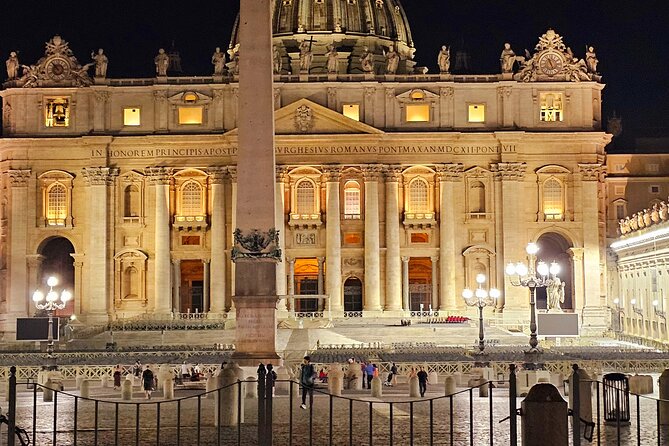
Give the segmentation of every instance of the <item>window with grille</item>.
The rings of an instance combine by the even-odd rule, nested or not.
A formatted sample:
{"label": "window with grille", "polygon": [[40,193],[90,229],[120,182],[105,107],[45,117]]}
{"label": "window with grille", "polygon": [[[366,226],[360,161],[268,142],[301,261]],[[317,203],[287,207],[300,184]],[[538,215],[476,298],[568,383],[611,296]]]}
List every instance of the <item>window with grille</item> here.
{"label": "window with grille", "polygon": [[562,93],[540,93],[540,100],[541,104],[540,111],[540,120],[546,122],[559,122],[563,121],[563,114],[564,116]]}
{"label": "window with grille", "polygon": [[548,220],[562,220],[564,210],[563,207],[563,202],[562,185],[556,178],[550,178],[543,184],[543,207],[545,218]]}
{"label": "window with grille", "polygon": [[344,213],[345,219],[359,219],[361,214],[361,195],[359,182],[351,181],[346,183],[344,190]]}
{"label": "window with grille", "polygon": [[182,187],[181,206],[183,216],[197,216],[202,215],[202,189],[200,185],[193,181],[189,181]]}
{"label": "window with grille", "polygon": [[314,213],[314,199],[315,195],[314,186],[310,181],[304,180],[297,184],[296,201],[296,208],[298,214],[310,214]]}
{"label": "window with grille", "polygon": [[419,178],[411,182],[409,189],[409,205],[410,211],[415,213],[428,212],[430,211],[429,206],[428,192],[429,190],[427,182],[424,180]]}
{"label": "window with grille", "polygon": [[47,219],[48,225],[60,226],[64,226],[67,215],[67,190],[65,186],[59,183],[55,183],[48,189],[47,196]]}

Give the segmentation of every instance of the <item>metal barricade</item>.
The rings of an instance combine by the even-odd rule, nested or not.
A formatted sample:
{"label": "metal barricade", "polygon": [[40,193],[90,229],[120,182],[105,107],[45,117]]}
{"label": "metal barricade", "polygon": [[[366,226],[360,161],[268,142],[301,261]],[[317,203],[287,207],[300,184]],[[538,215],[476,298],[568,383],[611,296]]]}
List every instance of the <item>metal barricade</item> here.
{"label": "metal barricade", "polygon": [[615,424],[620,423],[629,424],[630,420],[629,381],[628,377],[621,373],[610,373],[603,376],[604,422],[608,424]]}

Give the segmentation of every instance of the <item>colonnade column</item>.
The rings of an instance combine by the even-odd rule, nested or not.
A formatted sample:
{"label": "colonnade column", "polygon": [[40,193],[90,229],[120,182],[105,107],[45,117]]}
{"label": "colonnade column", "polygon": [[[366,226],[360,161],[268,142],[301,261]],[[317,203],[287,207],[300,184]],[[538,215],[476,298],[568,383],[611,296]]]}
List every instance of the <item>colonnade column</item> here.
{"label": "colonnade column", "polygon": [[210,259],[203,259],[204,274],[203,275],[203,305],[202,312],[206,314],[209,310],[210,304]]}
{"label": "colonnade column", "polygon": [[365,189],[364,251],[365,295],[363,310],[372,312],[381,311],[380,298],[380,270],[379,251],[380,247],[379,236],[379,217],[378,190],[379,168],[371,166],[365,166],[363,170]]}
{"label": "colonnade column", "polygon": [[341,168],[328,166],[324,169],[325,173],[327,205],[326,214],[326,264],[325,291],[328,295],[330,303],[329,307],[331,312],[340,314],[343,310],[341,263],[341,227],[340,204],[340,186]]}
{"label": "colonnade column", "polygon": [[[83,277],[83,269],[85,254],[70,254],[74,261],[73,263],[74,269],[74,284],[73,295],[74,309],[73,307],[74,314],[78,315],[81,314],[82,309],[81,306],[81,302],[83,294],[83,285],[82,281]],[[112,310],[110,313],[110,317],[115,313],[115,309],[112,305]]]}
{"label": "colonnade column", "polygon": [[225,309],[226,283],[226,264],[227,262],[225,250],[226,237],[225,206],[225,188],[224,181],[227,176],[227,169],[223,167],[210,167],[208,170],[212,196],[211,227],[211,248],[209,269],[210,275],[208,292],[209,302],[209,311],[213,313],[222,313]]}
{"label": "colonnade column", "polygon": [[438,310],[438,296],[439,284],[437,280],[438,271],[437,264],[439,260],[439,256],[431,256],[432,273],[431,294],[431,304],[432,310]]}
{"label": "colonnade column", "polygon": [[455,182],[462,179],[463,164],[443,164],[436,167],[439,183],[439,216],[440,260],[439,278],[440,288],[438,310],[453,310],[457,308],[456,295],[456,223],[455,216],[463,211],[456,206],[454,187]]}
{"label": "colonnade column", "polygon": [[592,307],[602,307],[601,296],[600,267],[599,209],[598,184],[602,171],[602,166],[598,164],[579,164],[581,177],[583,234],[583,261],[584,283],[583,308]]}
{"label": "colonnade column", "polygon": [[111,272],[108,240],[109,240],[108,184],[113,184],[113,180],[118,174],[118,169],[105,167],[95,167],[82,169],[83,176],[87,183],[89,188],[88,202],[89,206],[88,213],[89,220],[86,261],[90,278],[88,282],[86,321],[91,322],[107,322],[109,309],[112,298],[109,285]]}
{"label": "colonnade column", "polygon": [[28,184],[31,174],[31,170],[10,170],[9,174],[11,190],[10,198],[9,227],[9,250],[8,273],[7,277],[9,286],[8,305],[9,315],[5,331],[15,331],[15,318],[20,317],[26,317],[29,311],[29,294],[27,288],[27,276],[28,272],[26,260],[27,250],[27,230],[30,226],[28,222]]}
{"label": "colonnade column", "polygon": [[[324,295],[324,270],[323,272],[325,259],[324,257],[317,257],[318,268],[317,285],[318,296],[322,296]],[[324,310],[329,307],[326,301],[325,303],[322,298],[319,297],[319,303],[318,307],[320,312]]]}
{"label": "colonnade column", "polygon": [[386,250],[385,298],[385,310],[397,311],[402,309],[402,275],[400,255],[400,234],[399,183],[401,176],[401,168],[398,166],[388,166],[384,171],[385,180],[386,204],[385,220]]}
{"label": "colonnade column", "polygon": [[405,257],[401,257],[402,267],[402,303],[404,311],[410,311],[409,280],[409,257],[403,256]]}
{"label": "colonnade column", "polygon": [[181,259],[172,259],[172,275],[172,296],[171,307],[174,312],[178,313],[182,312],[181,307],[181,298],[180,294],[181,284]]}
{"label": "colonnade column", "polygon": [[154,187],[155,192],[154,237],[154,312],[158,315],[166,315],[171,313],[170,264],[170,236],[169,201],[170,169],[165,167],[147,167],[145,171]]}
{"label": "colonnade column", "polygon": [[286,273],[285,248],[286,231],[285,218],[285,181],[289,170],[283,166],[276,166],[276,173],[275,204],[275,227],[279,232],[279,246],[282,247],[280,258],[276,265],[276,291],[279,298],[277,309],[281,311],[286,311],[286,300],[285,295],[287,294]]}

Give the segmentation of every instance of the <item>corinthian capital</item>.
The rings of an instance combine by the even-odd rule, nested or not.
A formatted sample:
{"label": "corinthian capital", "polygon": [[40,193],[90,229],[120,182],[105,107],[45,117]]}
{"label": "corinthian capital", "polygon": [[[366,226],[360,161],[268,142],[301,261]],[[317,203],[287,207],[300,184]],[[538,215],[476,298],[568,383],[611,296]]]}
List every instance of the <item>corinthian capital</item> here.
{"label": "corinthian capital", "polygon": [[584,181],[597,181],[605,174],[606,168],[600,164],[595,163],[593,164],[578,164],[580,173]]}
{"label": "corinthian capital", "polygon": [[361,168],[363,176],[365,182],[369,182],[378,181],[383,171],[383,167],[378,165],[362,165]]}
{"label": "corinthian capital", "polygon": [[463,164],[459,163],[449,163],[447,164],[439,164],[435,166],[439,181],[458,181],[462,179],[464,168]]}
{"label": "corinthian capital", "polygon": [[520,181],[524,178],[526,169],[527,167],[525,163],[516,162],[514,163],[496,163],[491,165],[491,169],[495,176],[503,180],[507,180]]}
{"label": "corinthian capital", "polygon": [[160,166],[153,166],[151,167],[146,167],[144,170],[145,174],[149,177],[151,184],[158,185],[169,185],[171,174],[171,168]]}
{"label": "corinthian capital", "polygon": [[9,170],[9,174],[11,187],[27,187],[28,183],[29,178],[30,180],[31,172],[28,168],[24,170]]}
{"label": "corinthian capital", "polygon": [[91,186],[102,185],[107,185],[112,183],[114,177],[118,176],[119,172],[119,168],[99,167],[88,167],[82,169],[82,175],[86,181],[87,185]]}
{"label": "corinthian capital", "polygon": [[327,165],[322,168],[325,182],[338,182],[341,178],[342,171],[342,167],[338,165]]}
{"label": "corinthian capital", "polygon": [[225,179],[228,175],[227,168],[222,166],[213,166],[206,169],[209,176],[209,182],[212,184],[222,184]]}
{"label": "corinthian capital", "polygon": [[400,182],[402,177],[402,172],[403,170],[401,166],[397,165],[387,165],[383,167],[383,174],[387,182]]}

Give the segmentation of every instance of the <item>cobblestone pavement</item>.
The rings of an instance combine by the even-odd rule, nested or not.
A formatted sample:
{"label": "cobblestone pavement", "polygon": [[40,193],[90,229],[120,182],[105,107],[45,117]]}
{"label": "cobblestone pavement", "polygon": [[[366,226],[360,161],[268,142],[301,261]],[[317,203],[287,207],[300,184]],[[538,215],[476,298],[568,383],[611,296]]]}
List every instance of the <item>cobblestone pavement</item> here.
{"label": "cobblestone pavement", "polygon": [[[312,408],[304,410],[299,407],[299,398],[280,395],[274,398],[274,445],[391,445],[391,409],[392,413],[392,445],[409,445],[412,431],[416,445],[451,445],[470,445],[470,434],[475,445],[509,445],[509,422],[498,422],[509,415],[508,393],[506,389],[493,389],[492,444],[490,440],[490,399],[478,397],[478,390],[471,394],[473,422],[470,426],[470,392],[461,393],[453,397],[453,438],[451,443],[450,399],[441,397],[443,386],[433,385],[425,399],[408,399],[406,386],[390,389],[386,388],[382,399],[372,399],[365,390],[345,394],[343,398],[332,398],[316,393]],[[179,401],[165,401],[158,391],[150,401],[143,399],[143,394],[137,389],[134,394],[135,400],[129,404],[120,400],[120,392],[98,387],[91,388],[91,395],[101,401],[78,399],[75,406],[76,390],[58,394],[57,404],[42,402],[41,391],[35,395],[21,386],[17,410],[17,424],[32,433],[33,397],[37,396],[36,415],[36,445],[75,445],[75,418],[76,420],[76,445],[216,445],[219,431],[214,425],[214,398],[192,397]],[[220,432],[221,445],[257,445],[257,399],[244,399],[244,423],[239,427],[221,427]],[[655,401],[642,398],[640,402],[641,445],[669,445],[669,430],[663,430],[659,444],[657,438]],[[631,401],[632,424],[621,428],[621,445],[637,445],[636,401]],[[618,445],[615,426],[602,426],[602,445]],[[193,395],[198,392],[181,390],[175,395],[180,398]],[[353,402],[345,397],[356,398]],[[330,430],[333,440],[329,442]],[[591,444],[583,439],[582,444]],[[516,404],[520,407],[522,398]]]}

